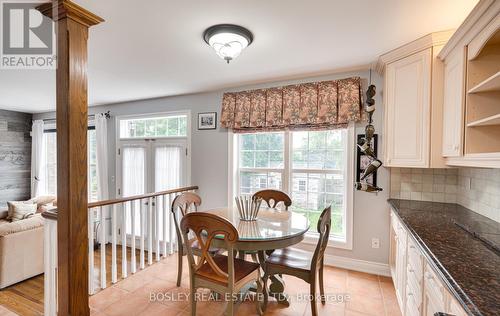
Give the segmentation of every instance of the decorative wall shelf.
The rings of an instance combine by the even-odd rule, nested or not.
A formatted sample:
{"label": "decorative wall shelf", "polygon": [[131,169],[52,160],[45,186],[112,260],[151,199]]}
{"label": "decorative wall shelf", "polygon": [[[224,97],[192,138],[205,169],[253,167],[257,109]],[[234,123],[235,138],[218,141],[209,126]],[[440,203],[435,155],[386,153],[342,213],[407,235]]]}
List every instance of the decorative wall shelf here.
{"label": "decorative wall shelf", "polygon": [[476,93],[494,91],[500,91],[500,71],[493,75],[478,84],[472,88],[468,91],[469,94]]}
{"label": "decorative wall shelf", "polygon": [[488,126],[493,125],[500,125],[500,114],[496,114],[482,119],[471,122],[467,124],[467,127]]}

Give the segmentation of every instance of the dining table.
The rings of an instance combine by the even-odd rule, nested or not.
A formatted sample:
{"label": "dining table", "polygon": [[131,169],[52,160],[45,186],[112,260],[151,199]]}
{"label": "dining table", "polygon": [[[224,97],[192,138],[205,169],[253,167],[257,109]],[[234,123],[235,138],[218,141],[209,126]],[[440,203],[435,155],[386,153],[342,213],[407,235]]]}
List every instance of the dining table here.
{"label": "dining table", "polygon": [[[264,271],[265,268],[265,260],[266,256],[276,249],[286,248],[300,243],[303,239],[310,226],[309,220],[302,214],[288,210],[283,210],[264,207],[260,207],[256,220],[245,220],[241,219],[237,207],[232,207],[216,208],[203,211],[223,217],[231,222],[238,232],[238,239],[233,248],[239,252],[240,257],[244,258],[245,253],[258,253],[258,261]],[[278,275],[274,275],[270,276],[271,283],[268,290],[269,296],[274,297],[280,304],[289,305],[289,299],[285,292],[285,284],[283,278]],[[224,242],[216,238],[212,241],[215,247],[224,247]]]}

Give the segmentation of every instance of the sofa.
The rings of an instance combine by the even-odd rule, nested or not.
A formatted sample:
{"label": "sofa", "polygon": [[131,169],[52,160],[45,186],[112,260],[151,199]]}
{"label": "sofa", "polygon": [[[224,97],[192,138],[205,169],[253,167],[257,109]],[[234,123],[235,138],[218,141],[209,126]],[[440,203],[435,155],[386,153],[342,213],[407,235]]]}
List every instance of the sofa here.
{"label": "sofa", "polygon": [[7,219],[8,214],[7,209],[0,210],[0,289],[25,280],[40,274],[44,273],[44,221],[41,214],[47,207],[52,209],[55,198],[44,198],[37,198],[27,201],[38,204],[36,214],[28,218],[13,222]]}

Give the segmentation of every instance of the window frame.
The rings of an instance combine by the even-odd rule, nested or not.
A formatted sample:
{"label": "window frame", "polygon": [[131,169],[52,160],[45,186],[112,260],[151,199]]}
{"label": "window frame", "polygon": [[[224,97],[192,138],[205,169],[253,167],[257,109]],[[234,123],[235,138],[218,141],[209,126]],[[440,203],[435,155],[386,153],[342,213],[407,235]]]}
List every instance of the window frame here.
{"label": "window frame", "polygon": [[[175,110],[173,111],[156,112],[139,114],[131,114],[119,115],[115,117],[115,141],[116,145],[115,156],[114,158],[118,160],[115,166],[116,177],[115,194],[117,197],[122,196],[120,181],[122,181],[121,160],[118,156],[123,144],[128,143],[132,143],[153,140],[160,140],[167,141],[172,144],[181,144],[185,146],[187,152],[186,157],[185,177],[186,185],[190,185],[192,182],[192,137],[193,133],[192,128],[192,110]],[[160,117],[179,116],[184,114],[186,117],[186,136],[170,136],[121,138],[120,129],[122,120],[155,118]]]}
{"label": "window frame", "polygon": [[[345,239],[330,235],[328,247],[331,247],[352,250],[353,220],[353,202],[354,172],[355,128],[354,123],[350,123],[346,129],[346,149],[344,152],[345,170],[333,170],[293,168],[291,160],[293,137],[292,131],[284,131],[284,166],[282,169],[272,168],[240,168],[239,141],[238,133],[228,132],[228,165],[229,169],[228,176],[228,205],[234,206],[234,197],[239,194],[239,190],[241,182],[240,175],[240,171],[269,173],[274,172],[282,174],[282,190],[287,193],[291,194],[292,182],[292,177],[294,173],[319,174],[344,174],[344,192],[345,216],[344,222],[345,228]],[[318,239],[318,234],[315,232],[317,227],[310,227],[304,238],[303,243],[316,244]]]}
{"label": "window frame", "polygon": [[[92,183],[91,166],[95,166],[97,169],[97,162],[91,164],[90,153],[90,147],[88,147],[87,152],[87,168],[88,188],[87,186],[88,194],[88,202],[96,202],[97,200],[90,199],[94,194],[92,194],[91,185]],[[47,124],[48,128],[44,128],[43,134],[55,134],[57,138],[57,130],[54,124]],[[45,144],[45,150],[43,160],[43,165],[45,176],[47,178],[47,167],[48,163],[46,154],[48,153],[48,148],[46,142]],[[89,121],[87,131],[95,131],[95,125],[93,121]],[[48,182],[43,183],[45,186],[44,191],[46,194],[50,194],[47,189],[48,189]],[[57,173],[57,146],[56,149],[56,157],[55,168]],[[54,195],[57,195],[57,182],[55,187],[56,191]],[[97,190],[94,196],[97,196]],[[46,141],[44,137],[44,142]]]}

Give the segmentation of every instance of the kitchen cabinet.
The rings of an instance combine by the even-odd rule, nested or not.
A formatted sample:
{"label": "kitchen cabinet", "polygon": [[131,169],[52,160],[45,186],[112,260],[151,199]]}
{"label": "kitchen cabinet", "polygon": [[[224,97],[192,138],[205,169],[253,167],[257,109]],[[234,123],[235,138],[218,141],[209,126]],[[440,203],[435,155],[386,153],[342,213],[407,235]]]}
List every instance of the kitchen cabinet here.
{"label": "kitchen cabinet", "polygon": [[443,104],[443,85],[444,65],[437,57],[440,50],[451,35],[450,31],[433,33],[383,55],[379,59],[377,69],[385,75],[384,107],[385,105],[384,164],[388,167],[430,168],[440,168],[445,167],[445,162],[442,156],[442,126]]}
{"label": "kitchen cabinet", "polygon": [[390,239],[391,243],[390,248],[390,257],[389,262],[397,299],[403,316],[434,316],[435,313],[442,312],[458,316],[463,316],[467,314],[445,285],[444,281],[439,277],[425,257],[419,245],[399,219],[391,208],[390,216],[391,220]]}
{"label": "kitchen cabinet", "polygon": [[444,63],[444,107],[443,130],[443,144],[442,153],[446,160],[446,164],[450,166],[458,166],[500,168],[500,109],[498,105],[500,101],[500,2],[491,0],[481,0],[466,20],[458,29],[441,51],[438,56]]}
{"label": "kitchen cabinet", "polygon": [[459,50],[454,51],[444,63],[444,91],[443,124],[443,144],[442,153],[444,157],[460,157],[463,153],[464,106],[464,96],[463,92],[465,87],[464,73],[465,69],[465,49]]}

